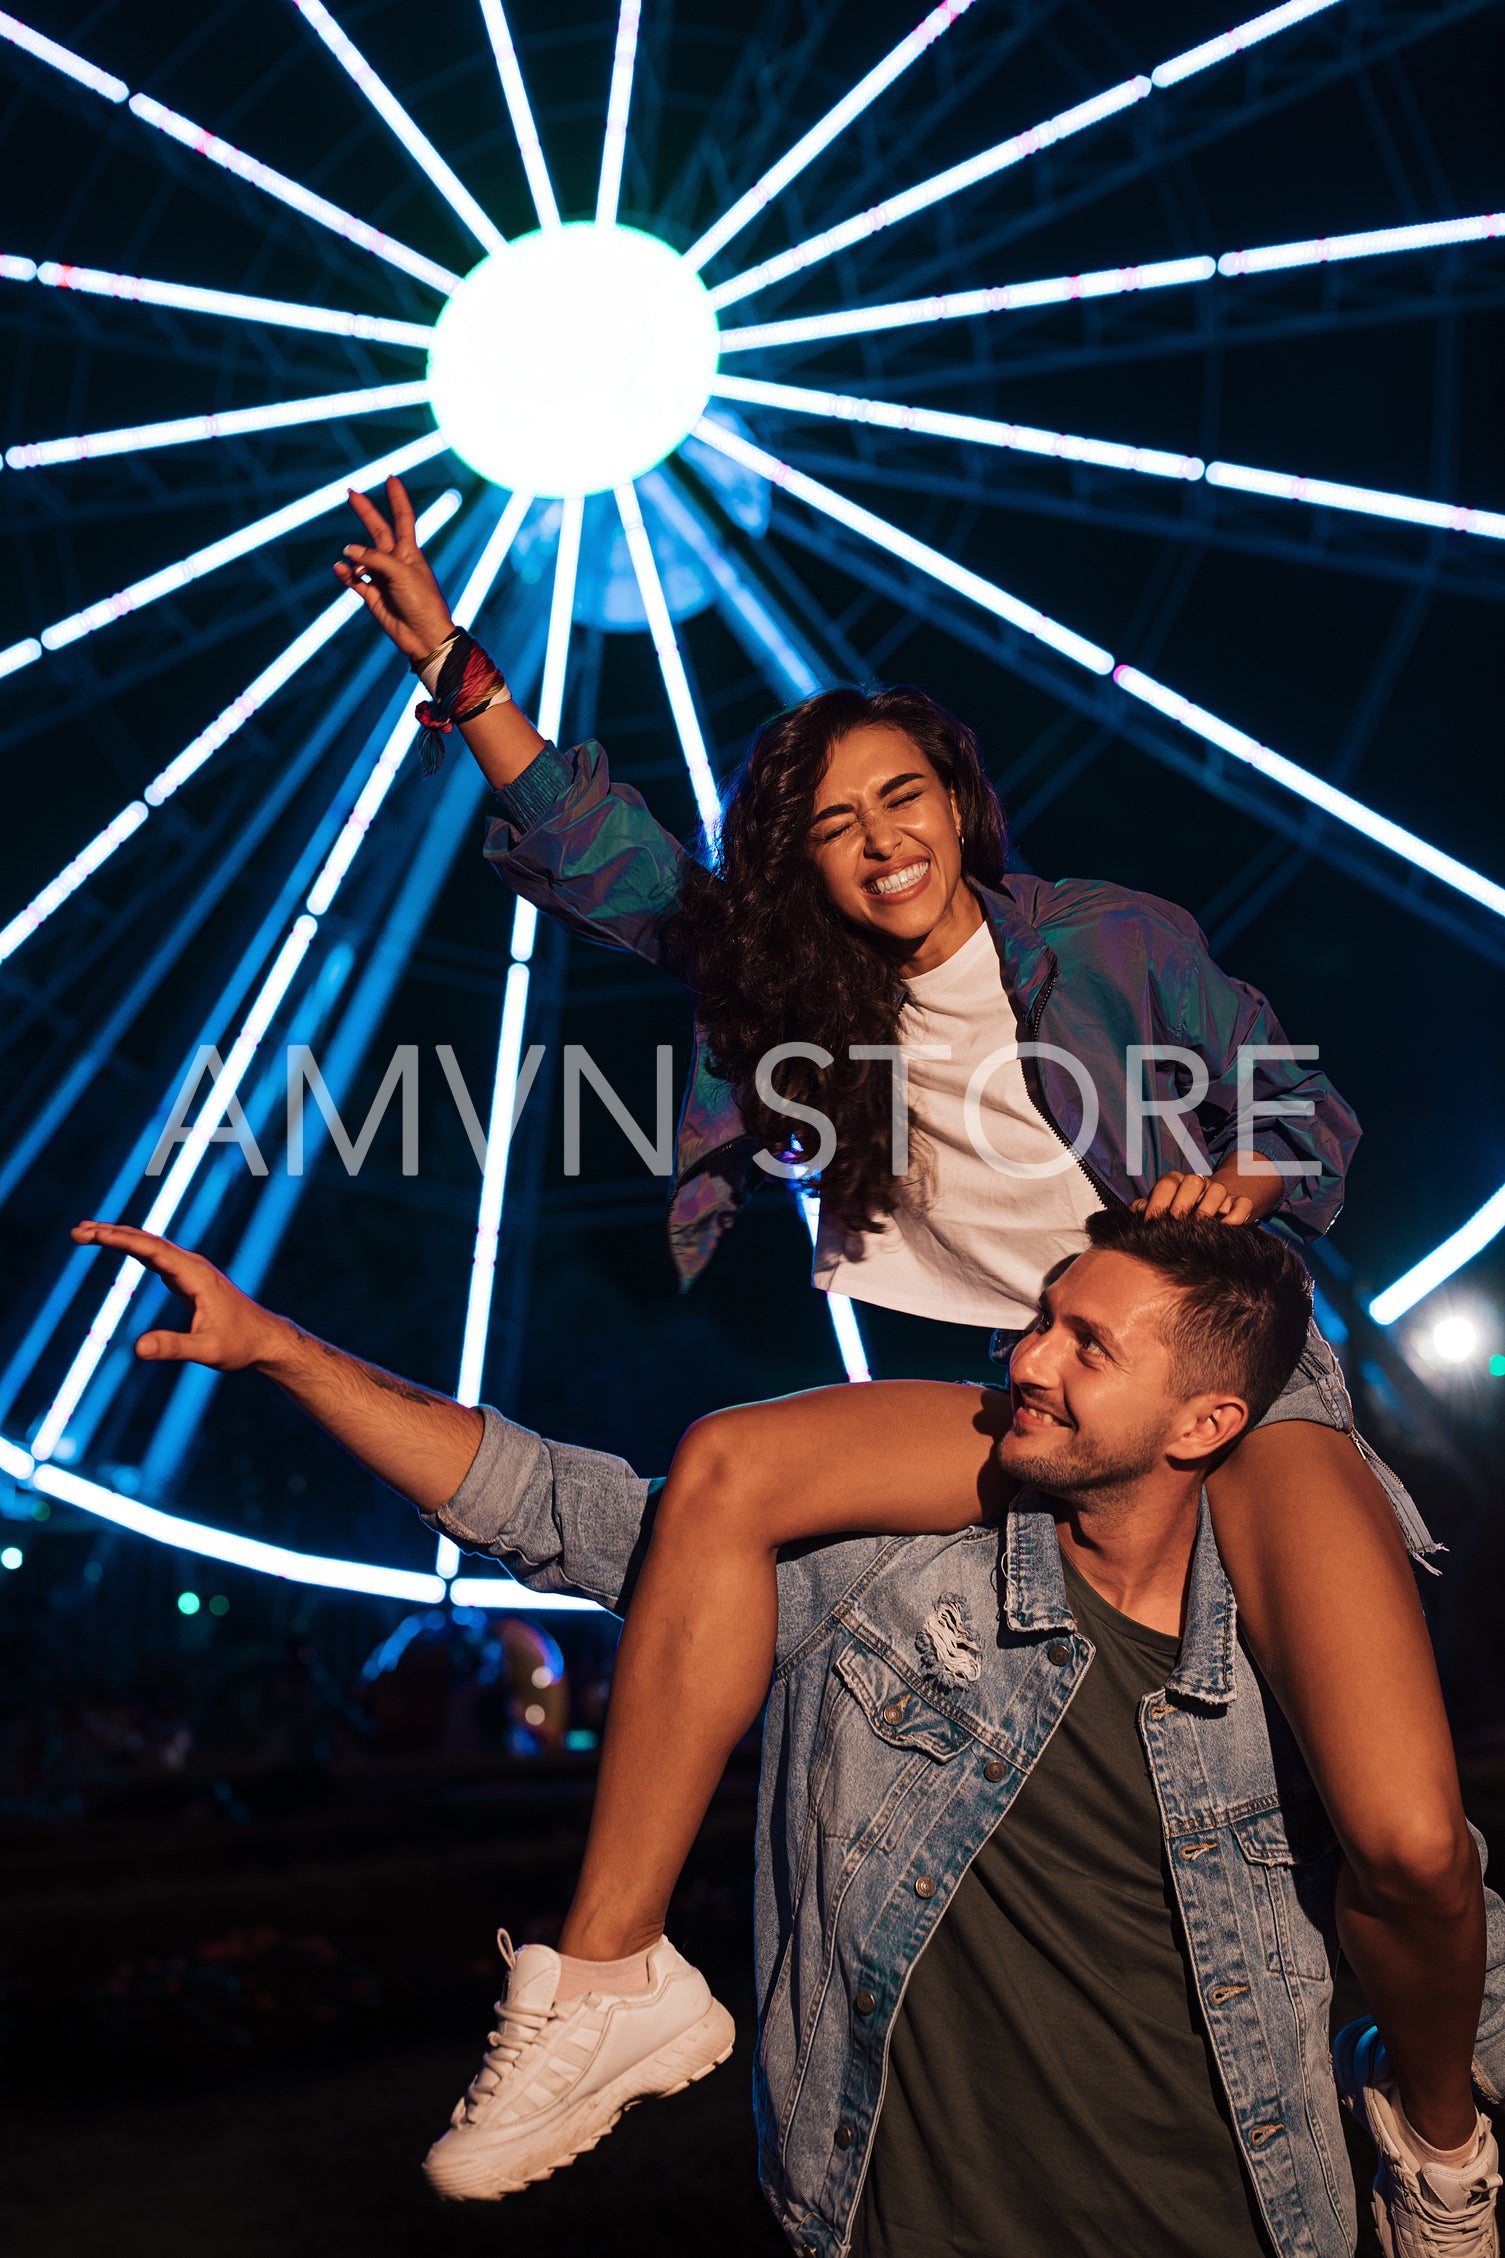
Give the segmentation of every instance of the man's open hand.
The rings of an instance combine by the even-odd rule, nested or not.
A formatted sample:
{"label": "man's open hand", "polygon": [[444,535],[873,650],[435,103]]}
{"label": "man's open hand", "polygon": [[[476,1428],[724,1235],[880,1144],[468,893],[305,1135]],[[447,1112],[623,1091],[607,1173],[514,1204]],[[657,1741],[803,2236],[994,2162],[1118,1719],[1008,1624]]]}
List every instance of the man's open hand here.
{"label": "man's open hand", "polygon": [[134,1353],[146,1361],[195,1362],[223,1372],[270,1365],[292,1331],[286,1321],[263,1309],[202,1256],[187,1251],[162,1238],[125,1225],[90,1220],[74,1225],[70,1236],[82,1246],[97,1245],[131,1258],[162,1279],[192,1312],[188,1331],[153,1330],[138,1338]]}
{"label": "man's open hand", "polygon": [[411,665],[424,660],[452,632],[453,622],[435,577],[416,539],[414,511],[402,481],[393,475],[386,482],[387,501],[392,514],[391,525],[368,496],[350,489],[349,499],[365,530],[368,544],[349,543],[333,570],[342,583],[359,594],[371,614]]}

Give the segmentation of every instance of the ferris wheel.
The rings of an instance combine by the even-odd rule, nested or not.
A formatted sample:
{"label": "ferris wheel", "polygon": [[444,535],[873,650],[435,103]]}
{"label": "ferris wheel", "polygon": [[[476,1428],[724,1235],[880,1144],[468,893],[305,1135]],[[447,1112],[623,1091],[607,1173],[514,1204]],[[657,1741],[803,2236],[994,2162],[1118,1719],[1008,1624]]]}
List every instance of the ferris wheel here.
{"label": "ferris wheel", "polygon": [[[1001,471],[1022,477],[1017,504],[1083,527],[1116,521],[1176,542],[1228,545],[1497,598],[1505,512],[1329,479],[1320,460],[1251,464],[1141,443],[1133,432],[1048,429],[962,411],[989,365],[1057,370],[1152,352],[1168,324],[1212,342],[1361,321],[1376,292],[1426,294],[1441,261],[1464,303],[1505,213],[1376,213],[1371,228],[1330,234],[1318,199],[1303,239],[1199,246],[1091,271],[1037,273],[1026,241],[1319,87],[1385,60],[1482,4],[1293,0],[1166,56],[1134,56],[1117,28],[1124,66],[1045,115],[1012,114],[1006,63],[1049,26],[1048,0],[944,0],[884,53],[835,1],[810,17],[864,67],[824,106],[810,99],[813,42],[774,0],[703,105],[691,160],[659,198],[634,146],[649,48],[657,83],[676,32],[636,0],[594,32],[605,90],[593,207],[563,209],[513,31],[528,52],[533,0],[477,0],[467,50],[443,58],[446,85],[485,91],[532,210],[508,235],[442,146],[444,108],[383,74],[324,0],[290,0],[286,68],[319,72],[319,102],[361,104],[430,201],[449,266],[27,23],[0,17],[25,92],[54,86],[165,162],[330,247],[330,300],[361,254],[373,311],[175,275],[139,275],[5,248],[0,289],[97,304],[137,354],[214,367],[208,340],[270,339],[261,401],[109,428],[6,434],[4,491],[69,478],[57,517],[88,524],[88,465],[228,456],[213,502],[220,529],[119,587],[80,541],[74,609],[24,623],[0,655],[12,708],[111,694],[110,632],[161,605],[159,648],[133,647],[123,684],[202,660],[229,629],[177,609],[188,591],[268,561],[305,528],[337,526],[348,486],[410,476],[459,622],[503,629],[510,673],[553,738],[569,717],[584,626],[648,639],[704,836],[715,841],[718,783],[686,623],[713,606],[776,698],[806,697],[838,674],[843,637],[762,545],[770,520],[828,571],[897,602],[1269,828],[1257,889],[1294,855],[1323,857],[1496,963],[1505,962],[1505,885],[1434,844],[1260,737],[1260,676],[1232,682],[1217,709],[1157,673],[1145,643],[1121,648],[966,563],[964,532],[921,538],[914,497],[965,503]],[[322,1035],[357,1058],[480,798],[469,764],[456,762],[419,812],[400,794],[415,727],[389,655],[363,647],[342,678],[317,671],[362,607],[286,586],[252,606],[253,623],[298,615],[297,631],[216,707],[15,905],[0,904],[0,975],[36,994],[97,982],[90,1036],[30,1099],[0,1155],[0,1201],[21,1200],[59,1125],[132,1024],[172,980],[228,884],[224,823],[183,840],[173,819],[228,768],[238,735],[317,681],[327,709],[290,769],[235,771],[225,804],[245,867],[307,786],[312,811],[296,854],[247,906],[246,940],[169,1089],[148,1091],[101,1161],[93,1212],[192,1237],[213,1215],[228,1144],[253,1131],[270,1048]],[[187,1374],[134,1494],[98,1476],[92,1445],[130,1370],[122,1330],[141,1305],[141,1266],[100,1267],[79,1252],[37,1282],[0,1382],[0,1474],[162,1542],[303,1581],[409,1599],[506,1604],[499,1579],[457,1579],[450,1547],[431,1574],[311,1556],[164,1510],[150,1474],[180,1465],[207,1398]],[[488,1119],[470,1122],[481,1175],[455,1392],[480,1400],[539,937],[534,909],[519,902],[511,921]],[[159,838],[175,875],[154,929],[75,924],[110,872],[152,871]],[[1373,1303],[1389,1323],[1505,1225],[1504,1191]],[[322,474],[293,498],[258,507],[255,443],[275,433],[327,448]],[[255,1287],[300,1191],[292,1168],[267,1178],[237,1272]],[[982,74],[990,74],[1003,135],[924,168]],[[359,704],[385,693],[360,755],[328,791],[321,764]],[[867,1374],[854,1312],[832,1296],[831,1313],[848,1376]],[[362,960],[335,911],[367,887],[374,945]],[[822,356],[860,343],[863,389],[822,382]],[[298,361],[326,372],[334,349],[362,380],[310,390]],[[48,676],[99,637],[87,686]],[[1034,170],[1050,182],[1024,207],[1002,191]],[[392,442],[351,459],[376,424]]]}

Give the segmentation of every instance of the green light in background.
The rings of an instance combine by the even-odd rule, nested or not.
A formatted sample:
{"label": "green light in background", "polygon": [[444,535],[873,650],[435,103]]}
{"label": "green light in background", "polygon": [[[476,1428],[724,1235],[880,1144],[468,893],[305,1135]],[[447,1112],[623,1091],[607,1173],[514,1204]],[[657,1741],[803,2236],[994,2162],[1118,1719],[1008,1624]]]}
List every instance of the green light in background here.
{"label": "green light in background", "polygon": [[216,1594],[209,1600],[209,1610],[215,1617],[224,1617],[229,1611],[229,1601],[223,1594]]}
{"label": "green light in background", "polygon": [[1495,1354],[1489,1358],[1489,1373],[1495,1377],[1505,1377],[1505,1355]]}
{"label": "green light in background", "polygon": [[179,1594],[177,1600],[177,1608],[185,1616],[192,1617],[199,1612],[201,1603],[198,1595],[192,1591],[184,1591]]}

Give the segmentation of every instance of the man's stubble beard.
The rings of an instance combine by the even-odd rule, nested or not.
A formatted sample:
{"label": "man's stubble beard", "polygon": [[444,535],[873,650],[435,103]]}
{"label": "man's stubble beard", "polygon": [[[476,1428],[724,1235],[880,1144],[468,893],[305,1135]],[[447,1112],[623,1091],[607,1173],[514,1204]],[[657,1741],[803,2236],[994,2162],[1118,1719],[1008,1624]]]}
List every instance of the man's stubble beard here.
{"label": "man's stubble beard", "polygon": [[1104,1493],[1131,1488],[1160,1466],[1164,1453],[1162,1426],[1149,1427],[1112,1445],[1084,1443],[1079,1431],[1071,1449],[1027,1457],[1012,1451],[999,1456],[1000,1469],[1010,1478],[1068,1503],[1086,1502],[1107,1503]]}

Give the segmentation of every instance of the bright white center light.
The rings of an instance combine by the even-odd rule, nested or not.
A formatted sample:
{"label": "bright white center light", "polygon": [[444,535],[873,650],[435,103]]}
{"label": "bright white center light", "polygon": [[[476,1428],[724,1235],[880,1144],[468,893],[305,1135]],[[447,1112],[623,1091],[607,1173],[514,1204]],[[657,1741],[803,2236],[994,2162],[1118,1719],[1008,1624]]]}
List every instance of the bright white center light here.
{"label": "bright white center light", "polygon": [[1446,1363],[1461,1363],[1467,1361],[1476,1349],[1478,1337],[1477,1329],[1472,1320],[1464,1316],[1452,1316],[1440,1320],[1433,1329],[1431,1343],[1435,1355]]}
{"label": "bright white center light", "polygon": [[428,370],[432,411],[449,445],[477,471],[501,487],[551,497],[586,495],[622,484],[653,468],[683,440],[705,409],[718,358],[718,327],[705,287],[670,245],[633,228],[577,223],[529,235],[478,265],[449,300],[436,325]]}

